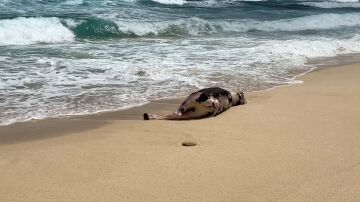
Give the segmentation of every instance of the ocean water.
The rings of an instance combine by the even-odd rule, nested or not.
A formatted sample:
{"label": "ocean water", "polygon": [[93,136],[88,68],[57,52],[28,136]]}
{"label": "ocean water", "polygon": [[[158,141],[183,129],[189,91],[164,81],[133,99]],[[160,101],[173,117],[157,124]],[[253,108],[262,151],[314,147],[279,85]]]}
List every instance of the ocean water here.
{"label": "ocean water", "polygon": [[212,86],[220,86],[230,89],[248,91],[264,89],[278,85],[298,83],[293,77],[314,68],[306,62],[311,58],[336,56],[344,54],[355,54],[360,52],[360,3],[356,0],[267,0],[261,1],[221,0],[25,0],[0,0],[0,125],[34,119],[121,109],[145,103],[155,99],[185,95],[196,89]]}

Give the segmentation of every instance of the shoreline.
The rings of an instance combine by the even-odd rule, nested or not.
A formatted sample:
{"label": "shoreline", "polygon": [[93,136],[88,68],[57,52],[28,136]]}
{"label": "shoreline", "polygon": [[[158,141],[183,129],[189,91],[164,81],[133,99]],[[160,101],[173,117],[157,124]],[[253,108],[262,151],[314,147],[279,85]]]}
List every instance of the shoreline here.
{"label": "shoreline", "polygon": [[[114,110],[106,110],[93,113],[85,114],[73,114],[63,115],[55,117],[51,117],[35,118],[23,121],[12,122],[7,124],[0,125],[0,132],[2,127],[11,127],[12,125],[16,125],[30,123],[34,123],[38,122],[51,120],[72,119],[86,119],[107,118],[117,116],[117,120],[143,120],[141,115],[145,112],[154,113],[160,112],[165,110],[168,113],[172,113],[187,96],[175,96],[173,97],[167,97],[148,101],[147,103],[137,105]],[[277,85],[263,89],[259,90],[255,90],[248,92],[244,92],[247,94],[255,93],[259,93],[275,89],[280,87],[297,85],[301,85],[303,82],[300,78],[299,83],[296,83],[297,79],[302,77],[310,73],[315,71],[319,71],[323,69],[350,65],[360,63],[360,54],[356,53],[352,54],[339,55],[332,57],[323,57],[313,58],[309,59],[307,63],[303,65],[312,67],[308,70],[295,76],[289,79],[295,83],[286,83]],[[169,109],[169,105],[175,108]],[[156,106],[158,110],[153,110]],[[143,111],[141,114],[141,109]]]}
{"label": "shoreline", "polygon": [[[243,201],[353,201],[360,197],[357,189],[360,185],[360,141],[358,133],[360,129],[360,110],[357,106],[360,101],[360,82],[358,78],[360,74],[360,63],[346,66],[327,68],[307,74],[300,78],[305,82],[300,85],[285,86],[267,91],[247,93],[248,104],[230,109],[216,117],[189,121],[161,121],[119,120],[117,113],[95,116],[47,120],[27,123],[9,127],[7,131],[0,127],[0,176],[3,180],[0,184],[0,197],[7,201],[45,201],[54,200],[75,201],[104,200],[117,201],[121,200],[132,201]],[[173,110],[176,103],[153,103],[152,109],[161,114]],[[198,143],[193,147],[181,147],[183,141]],[[158,106],[168,106],[160,111]]]}
{"label": "shoreline", "polygon": [[[109,124],[113,121],[143,121],[143,113],[150,113],[162,115],[166,115],[176,110],[185,97],[176,97],[172,98],[165,98],[153,100],[141,105],[131,107],[124,109],[86,114],[74,115],[67,115],[56,117],[49,117],[38,119],[33,119],[25,121],[11,123],[6,125],[0,125],[0,145],[17,143],[18,142],[41,139],[49,137],[55,137],[81,131],[99,127]],[[290,79],[293,81],[300,79],[300,83],[283,84],[256,91],[246,92],[245,91],[247,99],[262,93],[284,87],[290,87],[298,85],[303,85],[304,81],[301,78],[316,71],[321,71],[330,68],[340,68],[343,66],[358,64],[358,60],[353,60],[354,57],[358,59],[358,54],[354,55],[351,54],[334,57],[317,58],[308,62],[314,62],[305,64],[314,67]],[[19,135],[19,131],[27,131],[28,135]],[[88,121],[93,121],[97,123],[95,125],[88,126]],[[70,130],[62,130],[62,126],[69,126]],[[346,63],[345,61],[350,58],[351,63]],[[37,129],[32,129],[34,124],[37,125]],[[41,132],[44,131],[48,131],[50,130],[53,132]],[[330,58],[332,62],[327,62]]]}

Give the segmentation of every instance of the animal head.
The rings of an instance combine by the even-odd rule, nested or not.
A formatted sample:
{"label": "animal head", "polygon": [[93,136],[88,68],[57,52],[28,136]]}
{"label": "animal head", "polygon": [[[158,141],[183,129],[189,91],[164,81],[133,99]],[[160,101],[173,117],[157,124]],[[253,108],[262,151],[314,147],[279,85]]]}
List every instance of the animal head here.
{"label": "animal head", "polygon": [[235,92],[231,93],[232,95],[232,102],[233,106],[242,105],[246,104],[247,102],[245,96],[243,92],[239,91],[240,92]]}

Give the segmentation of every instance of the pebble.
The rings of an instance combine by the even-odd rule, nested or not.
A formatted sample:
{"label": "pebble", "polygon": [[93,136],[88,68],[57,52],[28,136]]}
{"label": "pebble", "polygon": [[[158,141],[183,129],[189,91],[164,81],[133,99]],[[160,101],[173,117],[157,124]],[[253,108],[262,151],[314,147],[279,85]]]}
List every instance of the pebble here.
{"label": "pebble", "polygon": [[198,143],[192,142],[182,142],[182,146],[196,146],[197,144]]}

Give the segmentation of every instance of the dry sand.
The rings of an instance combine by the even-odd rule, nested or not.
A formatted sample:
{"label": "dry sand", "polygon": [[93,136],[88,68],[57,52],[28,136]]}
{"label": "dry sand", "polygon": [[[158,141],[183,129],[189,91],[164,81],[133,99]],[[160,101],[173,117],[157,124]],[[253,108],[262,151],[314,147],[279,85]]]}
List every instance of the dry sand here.
{"label": "dry sand", "polygon": [[[258,93],[248,94],[248,105],[233,108],[216,117],[202,120],[173,122],[161,121],[121,120],[130,119],[146,110],[160,108],[162,114],[176,108],[178,101],[172,101],[170,105],[160,101],[142,108],[135,109],[130,113],[126,112],[108,113],[99,115],[23,123],[0,128],[0,201],[151,201],[360,201],[360,65],[350,65],[340,68],[331,68],[313,72],[303,77],[305,84],[288,87],[282,87]],[[181,147],[183,141],[195,142],[199,145],[191,147]]]}

